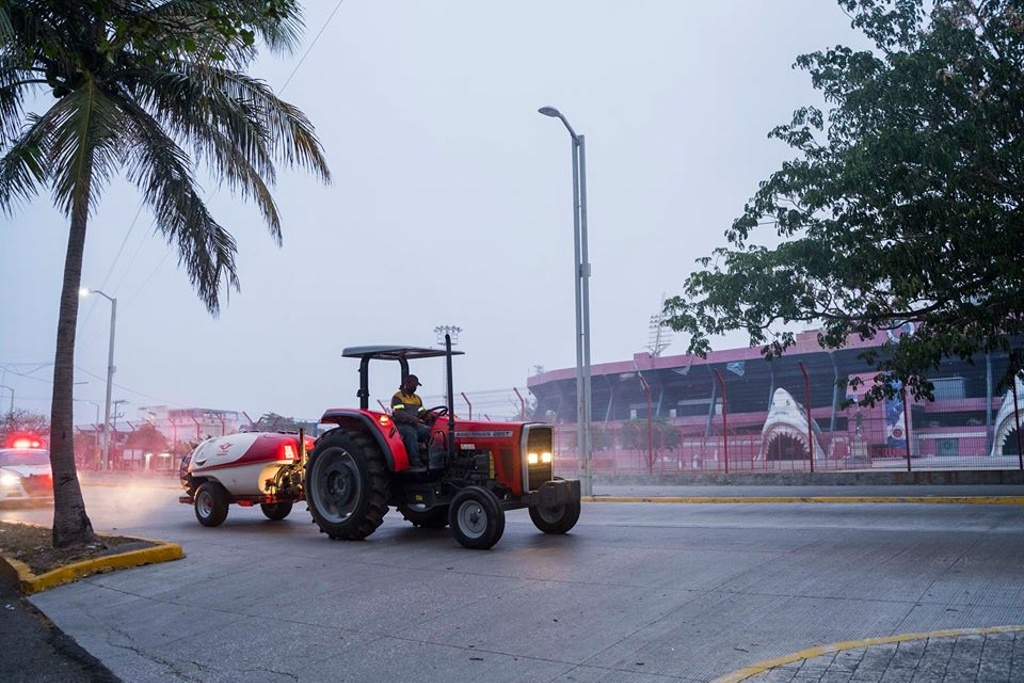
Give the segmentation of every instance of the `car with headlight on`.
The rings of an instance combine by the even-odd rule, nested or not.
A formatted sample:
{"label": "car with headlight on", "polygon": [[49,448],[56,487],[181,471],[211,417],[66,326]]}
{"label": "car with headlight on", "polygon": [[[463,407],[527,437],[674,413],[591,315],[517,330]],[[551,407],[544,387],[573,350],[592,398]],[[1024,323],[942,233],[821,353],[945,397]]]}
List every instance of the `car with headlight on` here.
{"label": "car with headlight on", "polygon": [[37,501],[42,502],[53,501],[53,481],[50,463],[49,453],[46,449],[32,448],[1,448],[0,453],[0,503]]}

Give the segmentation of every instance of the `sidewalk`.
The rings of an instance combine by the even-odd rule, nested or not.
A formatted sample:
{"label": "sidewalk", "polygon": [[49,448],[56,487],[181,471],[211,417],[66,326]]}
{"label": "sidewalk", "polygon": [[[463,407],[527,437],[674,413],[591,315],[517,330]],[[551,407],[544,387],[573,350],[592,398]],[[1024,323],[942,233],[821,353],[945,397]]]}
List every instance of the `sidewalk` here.
{"label": "sidewalk", "polygon": [[972,681],[985,682],[1010,682],[1024,680],[1024,626],[942,631],[929,634],[912,634],[823,646],[745,668],[718,679],[715,683],[781,683],[819,681],[878,681],[886,683],[909,683],[913,681],[956,682]]}

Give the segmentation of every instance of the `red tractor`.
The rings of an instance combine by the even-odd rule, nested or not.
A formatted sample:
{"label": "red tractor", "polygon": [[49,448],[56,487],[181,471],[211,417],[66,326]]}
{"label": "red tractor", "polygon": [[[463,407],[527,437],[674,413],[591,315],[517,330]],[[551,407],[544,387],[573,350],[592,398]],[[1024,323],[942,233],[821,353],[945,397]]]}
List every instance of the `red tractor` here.
{"label": "red tractor", "polygon": [[[452,358],[450,339],[444,349],[378,345],[346,348],[342,356],[359,359],[359,408],[332,408],[323,413],[321,423],[338,425],[318,437],[305,465],[304,494],[310,513],[321,531],[333,539],[363,540],[381,525],[389,506],[395,507],[416,527],[440,529],[450,525],[455,539],[465,548],[488,549],[498,542],[504,531],[506,510],[528,508],[533,525],[546,534],[565,534],[577,524],[581,508],[580,481],[553,477],[553,427],[539,422],[497,422],[464,420],[453,415]],[[447,405],[429,408],[430,435],[420,448],[430,464],[424,468],[411,468],[405,445],[389,413],[369,409],[369,369],[371,361],[392,361],[398,363],[403,381],[409,373],[409,361],[444,356],[447,376]]]}

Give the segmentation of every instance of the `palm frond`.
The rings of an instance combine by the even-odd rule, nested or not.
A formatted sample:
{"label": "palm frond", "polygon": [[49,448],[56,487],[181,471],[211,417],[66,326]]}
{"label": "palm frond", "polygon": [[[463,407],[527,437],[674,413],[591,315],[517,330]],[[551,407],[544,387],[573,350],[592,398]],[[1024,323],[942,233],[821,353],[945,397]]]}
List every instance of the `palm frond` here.
{"label": "palm frond", "polygon": [[85,194],[91,210],[95,199],[119,170],[124,130],[117,106],[95,83],[90,83],[58,101],[41,119],[50,121],[52,141],[48,145],[53,184],[54,203],[68,214],[74,202]]}
{"label": "palm frond", "polygon": [[0,159],[0,206],[6,214],[11,215],[15,206],[32,199],[46,182],[46,175],[45,126],[39,125],[36,118],[37,125],[29,125],[20,136],[13,140]]}
{"label": "palm frond", "polygon": [[238,289],[238,282],[234,258],[237,249],[235,241],[228,231],[212,218],[198,190],[193,174],[194,165],[186,153],[162,129],[159,122],[140,108],[126,104],[125,111],[131,121],[130,138],[126,147],[128,179],[143,190],[144,201],[153,209],[156,227],[179,252],[179,265],[184,265],[192,284],[212,315],[219,313],[219,293],[222,286]]}

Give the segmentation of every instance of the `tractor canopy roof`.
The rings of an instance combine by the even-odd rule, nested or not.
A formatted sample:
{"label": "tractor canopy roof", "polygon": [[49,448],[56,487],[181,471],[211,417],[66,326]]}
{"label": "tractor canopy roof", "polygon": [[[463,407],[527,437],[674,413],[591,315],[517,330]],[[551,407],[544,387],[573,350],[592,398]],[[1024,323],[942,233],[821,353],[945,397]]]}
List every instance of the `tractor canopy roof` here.
{"label": "tractor canopy roof", "polygon": [[[445,357],[446,351],[442,348],[430,348],[394,345],[368,345],[366,346],[354,346],[343,349],[343,357],[367,359],[398,360],[404,360],[437,357]],[[464,352],[452,350],[452,355],[462,355]]]}

